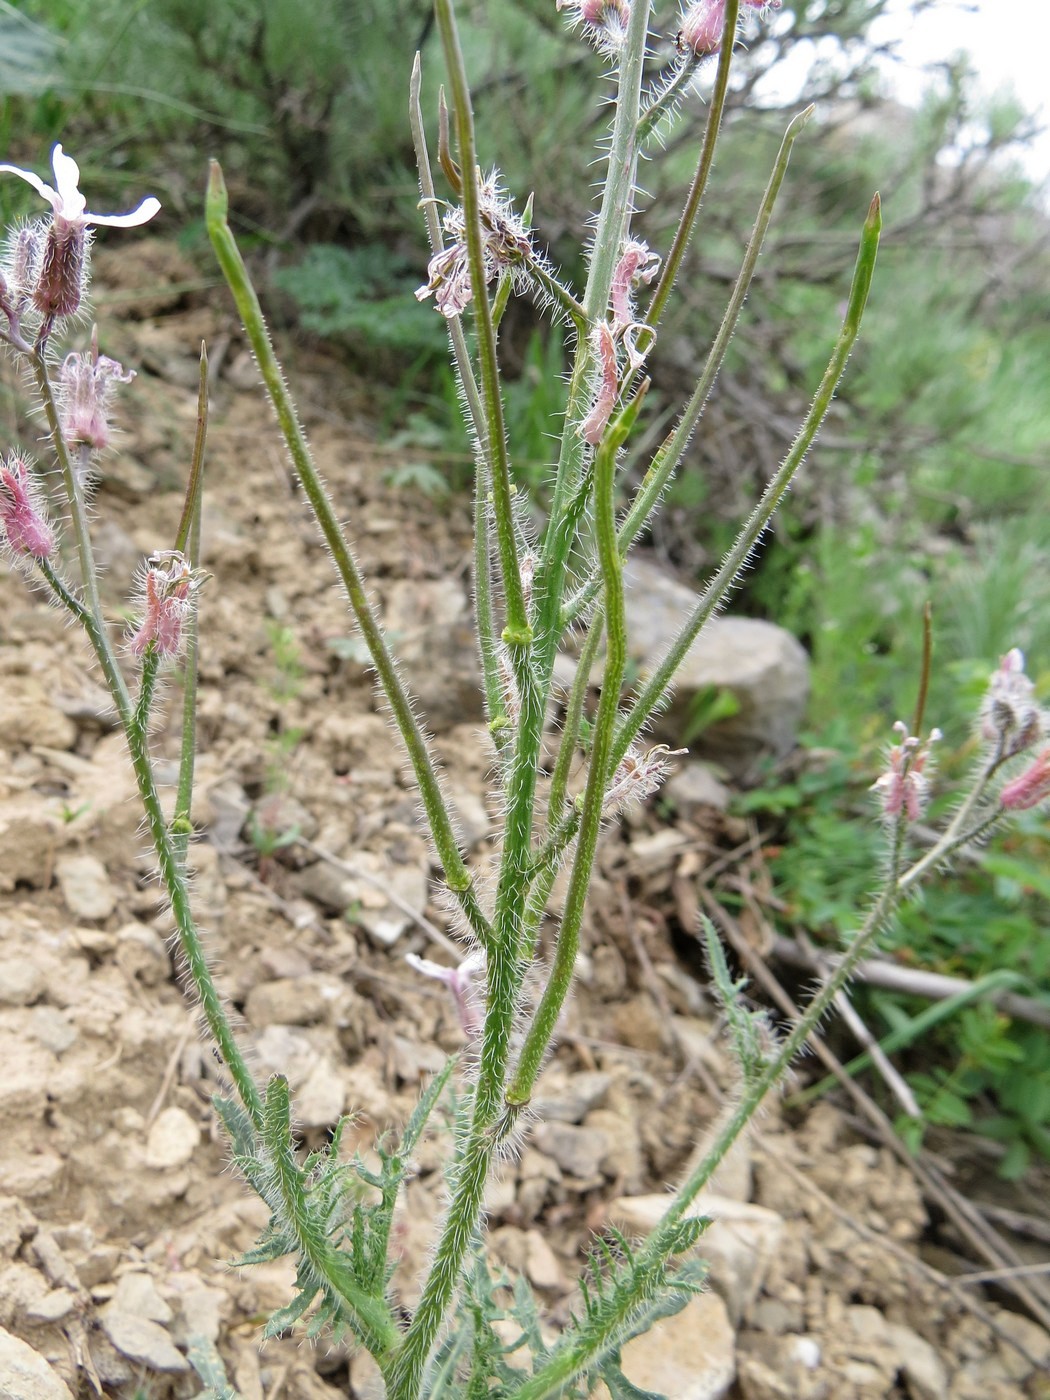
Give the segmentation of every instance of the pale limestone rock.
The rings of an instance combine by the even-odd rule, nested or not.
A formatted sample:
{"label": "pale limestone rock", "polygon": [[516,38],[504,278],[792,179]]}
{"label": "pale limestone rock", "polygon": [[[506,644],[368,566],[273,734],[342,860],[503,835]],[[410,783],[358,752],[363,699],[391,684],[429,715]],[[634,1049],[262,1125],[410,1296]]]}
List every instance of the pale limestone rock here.
{"label": "pale limestone rock", "polygon": [[948,1370],[935,1348],[910,1328],[901,1324],[889,1323],[886,1329],[888,1342],[897,1365],[905,1381],[912,1400],[944,1400],[948,1393]]}
{"label": "pale limestone rock", "polygon": [[190,1161],[200,1141],[201,1135],[199,1126],[184,1110],[176,1106],[163,1109],[151,1126],[147,1139],[144,1159],[147,1166],[157,1170],[164,1170],[183,1166]]}
{"label": "pale limestone rock", "polygon": [[125,1357],[163,1372],[183,1372],[189,1369],[187,1361],[175,1346],[165,1328],[147,1318],[123,1311],[111,1303],[100,1314],[100,1322],[105,1333],[116,1350]]}
{"label": "pale limestone rock", "polygon": [[56,863],[56,874],[66,905],[75,917],[90,920],[103,920],[109,917],[116,905],[116,895],[104,865],[95,856],[87,854],[61,856]]}
{"label": "pale limestone rock", "polygon": [[[694,1297],[677,1315],[659,1321],[646,1333],[630,1341],[622,1348],[622,1370],[627,1379],[643,1391],[651,1391],[679,1400],[722,1400],[733,1384],[736,1373],[734,1333],[722,1300],[713,1292]],[[607,1388],[602,1383],[594,1393],[595,1400],[610,1400]]]}
{"label": "pale limestone rock", "polygon": [[5,1400],[72,1400],[69,1389],[43,1358],[26,1343],[0,1327],[0,1396]]}

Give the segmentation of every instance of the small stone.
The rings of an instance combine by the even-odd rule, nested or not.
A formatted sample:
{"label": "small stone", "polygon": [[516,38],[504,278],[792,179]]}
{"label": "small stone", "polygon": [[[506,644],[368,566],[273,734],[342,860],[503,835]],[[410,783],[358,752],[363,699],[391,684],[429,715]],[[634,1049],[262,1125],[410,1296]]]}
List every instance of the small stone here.
{"label": "small stone", "polygon": [[24,1342],[0,1327],[0,1397],[4,1400],[72,1400],[69,1389],[41,1356]]}
{"label": "small stone", "polygon": [[[63,838],[61,825],[56,816],[41,811],[38,804],[7,802],[0,814],[0,891],[10,893],[21,883],[39,889],[50,875],[50,862],[46,857]],[[3,715],[0,709],[0,727],[3,722]]]}
{"label": "small stone", "polygon": [[[63,1012],[46,1005],[32,1007],[29,1023],[29,1034],[53,1054],[60,1055],[74,1044],[78,1037],[78,1031]],[[0,985],[2,985],[3,972],[0,968]]]}
{"label": "small stone", "polygon": [[701,763],[685,763],[667,782],[661,794],[678,810],[687,812],[695,807],[709,807],[723,812],[728,809],[731,796],[730,790],[716,777],[708,765]]}
{"label": "small stone", "polygon": [[0,961],[0,1004],[11,1006],[28,1006],[42,996],[45,990],[46,984],[43,971],[28,957],[13,956]]}
{"label": "small stone", "polygon": [[176,1348],[166,1330],[156,1322],[125,1312],[110,1303],[100,1314],[101,1325],[115,1349],[124,1356],[160,1371],[183,1372],[189,1369],[185,1358]]}
{"label": "small stone", "polygon": [[[997,1312],[996,1320],[1003,1333],[1017,1342],[1035,1361],[1037,1374],[1040,1370],[1050,1375],[1050,1334],[1033,1321],[1019,1313],[1002,1309]],[[1032,1364],[1013,1346],[1001,1336],[997,1339],[997,1348],[1006,1374],[1013,1380],[1026,1380],[1033,1372]]]}
{"label": "small stone", "polygon": [[72,749],[77,739],[76,725],[56,709],[43,685],[39,681],[26,677],[6,676],[0,703],[0,734],[3,746],[10,750],[23,746],[30,748],[37,746],[58,750]]}
{"label": "small stone", "polygon": [[330,1057],[326,1055],[321,1055],[296,1093],[294,1109],[297,1120],[303,1127],[329,1127],[337,1121],[346,1108],[347,1088],[345,1080]]}
{"label": "small stone", "polygon": [[90,920],[103,920],[109,917],[116,905],[116,896],[104,865],[94,855],[64,855],[56,862],[56,873],[66,905],[75,917]]}
{"label": "small stone", "polygon": [[[627,1342],[621,1353],[622,1371],[630,1382],[644,1392],[653,1392],[680,1400],[720,1400],[729,1392],[736,1375],[735,1338],[724,1305],[716,1294],[706,1293],[693,1298],[680,1313],[659,1321],[647,1332]],[[601,1400],[608,1400],[608,1392],[603,1383],[594,1393]]]}
{"label": "small stone", "polygon": [[147,1166],[157,1170],[165,1170],[182,1166],[189,1162],[201,1139],[200,1129],[195,1121],[181,1108],[174,1106],[162,1111],[151,1126],[147,1139],[144,1159]]}
{"label": "small stone", "polygon": [[322,987],[314,977],[300,977],[288,979],[283,978],[261,983],[251,990],[245,1003],[245,1016],[252,1026],[259,1028],[274,1024],[306,1026],[325,1020],[331,1007],[331,999],[325,995]]}
{"label": "small stone", "polygon": [[560,1072],[550,1068],[540,1077],[534,1097],[534,1108],[537,1118],[544,1122],[553,1121],[575,1124],[581,1123],[586,1114],[604,1102],[612,1080],[611,1074],[599,1071],[586,1071],[563,1078]]}
{"label": "small stone", "polygon": [[116,1310],[149,1320],[166,1327],[173,1319],[173,1311],[159,1293],[151,1276],[145,1272],[134,1271],[121,1275],[110,1305]]}
{"label": "small stone", "polygon": [[195,1275],[173,1276],[172,1285],[180,1290],[176,1301],[177,1315],[175,1334],[178,1340],[184,1344],[194,1337],[201,1337],[213,1344],[218,1340],[222,1311],[227,1302],[227,1294],[221,1290],[204,1285]]}
{"label": "small stone", "polygon": [[944,1400],[948,1393],[948,1370],[935,1348],[910,1328],[900,1324],[889,1323],[886,1329],[888,1342],[893,1352],[896,1363],[905,1380],[911,1400]]}
{"label": "small stone", "polygon": [[556,1256],[542,1233],[538,1230],[532,1228],[526,1236],[525,1271],[532,1284],[539,1288],[563,1291],[566,1285],[563,1270]]}
{"label": "small stone", "polygon": [[13,1259],[20,1249],[24,1241],[34,1235],[38,1228],[38,1221],[16,1196],[1,1196],[0,1201],[0,1260]]}
{"label": "small stone", "polygon": [[[72,1311],[75,1301],[74,1297],[65,1287],[52,1290],[41,1299],[35,1302],[25,1309],[25,1315],[28,1320],[45,1325],[57,1322],[66,1317]],[[0,1397],[5,1393],[0,1388]]]}
{"label": "small stone", "polygon": [[534,1135],[535,1146],[543,1153],[553,1159],[563,1171],[578,1179],[589,1180],[600,1175],[601,1165],[609,1149],[608,1138],[604,1132],[557,1122],[550,1122],[539,1125]]}
{"label": "small stone", "polygon": [[156,986],[168,980],[171,974],[171,965],[167,949],[163,940],[150,926],[136,922],[132,922],[123,926],[117,933],[116,963],[129,981],[137,981],[146,986]]}

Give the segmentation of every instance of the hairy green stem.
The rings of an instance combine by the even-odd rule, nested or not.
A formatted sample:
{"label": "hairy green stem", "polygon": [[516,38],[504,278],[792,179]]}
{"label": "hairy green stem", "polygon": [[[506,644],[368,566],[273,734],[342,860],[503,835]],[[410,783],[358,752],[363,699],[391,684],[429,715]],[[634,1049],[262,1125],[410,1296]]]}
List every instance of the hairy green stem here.
{"label": "hairy green stem", "polygon": [[607,644],[601,696],[595,721],[589,767],[579,831],[559,937],[543,995],[531,1023],[505,1098],[512,1109],[527,1104],[574,976],[580,930],[602,822],[604,793],[613,767],[613,739],[627,657],[626,621],[623,585],[623,565],[617,545],[615,511],[615,472],[618,437],[610,432],[598,447],[595,465],[595,530],[603,583]]}
{"label": "hairy green stem", "polygon": [[436,0],[435,8],[451,92],[461,168],[463,209],[477,336],[477,347],[486,424],[497,540],[507,617],[504,639],[512,647],[527,647],[531,637],[519,568],[510,471],[492,311],[487,292],[473,108],[451,0]]}
{"label": "hairy green stem", "polygon": [[740,0],[726,0],[723,37],[700,158],[672,244],[665,260],[645,317],[646,323],[655,328],[659,323],[676,279],[697,219],[701,202],[713,164],[726,99],[736,33]]}
{"label": "hairy green stem", "polygon": [[[454,360],[476,444],[475,455],[473,573],[477,643],[482,670],[487,713],[490,724],[502,713],[501,687],[497,659],[497,638],[492,597],[490,521],[487,497],[492,467],[484,408],[474,374],[461,317],[455,316],[447,319]],[[431,249],[436,254],[444,245],[420,102],[421,62],[418,51],[414,59],[410,83],[409,113],[425,220]]]}
{"label": "hairy green stem", "polygon": [[[179,772],[175,810],[172,826],[173,843],[180,862],[184,867],[192,828],[192,806],[196,751],[199,665],[199,616],[197,608],[193,608],[187,624],[183,682],[183,701]],[[197,423],[184,511],[177,534],[175,548],[185,554],[192,570],[196,572],[200,567],[204,456],[207,438],[208,416],[208,360],[206,347],[202,342],[199,370]]]}
{"label": "hairy green stem", "polygon": [[863,230],[845,318],[828,365],[807,416],[781,468],[769,482],[760,501],[736,541],[706,587],[696,607],[667,652],[639,693],[619,725],[614,748],[615,762],[621,761],[634,739],[668,695],[679,666],[704,625],[724,601],[756,543],[778,507],[806,455],[829,408],[858,335],[874,269],[881,229],[881,206],[877,193],[872,201]]}
{"label": "hairy green stem", "polygon": [[702,61],[690,52],[680,59],[677,69],[642,111],[638,121],[636,137],[640,146],[646,142],[662,118],[672,112],[676,103],[685,93],[690,82],[696,74]]}
{"label": "hairy green stem", "polygon": [[360,571],[343,535],[335,510],[318,473],[277,360],[259,302],[227,220],[228,198],[219,165],[212,161],[206,205],[206,221],[213,247],[245,328],[296,470],[337,568],[381,686],[392,711],[413,768],[446,882],[462,906],[477,937],[487,946],[491,932],[475,901],[466,897],[473,881],[461,854],[428,748],[370,603]]}

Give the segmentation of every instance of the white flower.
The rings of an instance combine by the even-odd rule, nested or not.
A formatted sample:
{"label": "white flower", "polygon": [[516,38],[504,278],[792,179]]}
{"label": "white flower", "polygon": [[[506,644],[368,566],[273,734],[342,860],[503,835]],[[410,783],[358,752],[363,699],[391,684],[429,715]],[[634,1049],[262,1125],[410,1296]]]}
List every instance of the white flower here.
{"label": "white flower", "polygon": [[9,164],[0,164],[0,171],[17,175],[31,185],[51,205],[55,221],[82,228],[90,226],[130,227],[142,225],[154,217],[161,207],[159,200],[151,196],[143,200],[137,208],[126,214],[100,214],[87,211],[85,198],[79,189],[80,172],[76,161],[64,153],[61,144],[56,144],[51,155],[56,188],[46,185],[35,173]]}

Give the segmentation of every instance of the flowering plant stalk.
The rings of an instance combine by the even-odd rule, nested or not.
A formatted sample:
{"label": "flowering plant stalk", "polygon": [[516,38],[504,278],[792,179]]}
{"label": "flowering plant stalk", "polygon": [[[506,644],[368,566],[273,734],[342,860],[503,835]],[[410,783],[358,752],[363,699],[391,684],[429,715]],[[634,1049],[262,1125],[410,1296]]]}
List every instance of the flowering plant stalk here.
{"label": "flowering plant stalk", "polygon": [[[53,337],[83,303],[92,224],[137,225],[157,213],[155,199],[124,216],[87,215],[75,162],[55,147],[55,187],[12,165],[52,206],[52,215],[12,234],[0,281],[0,336],[32,373],[58,469],[80,577],[65,577],[37,469],[17,450],[0,463],[0,520],[9,554],[84,628],[117,710],[189,976],[231,1081],[216,1103],[240,1171],[271,1209],[271,1225],[248,1261],[292,1255],[298,1264],[296,1297],[268,1323],[273,1334],[305,1318],[312,1334],[327,1326],[352,1335],[378,1362],[390,1400],[495,1395],[523,1400],[588,1394],[602,1377],[616,1395],[634,1394],[618,1367],[623,1341],[686,1301],[703,1275],[690,1254],[704,1230],[689,1207],[918,880],[1016,811],[1050,799],[1048,750],[1028,761],[1046,729],[1018,652],[1009,652],[992,681],[981,721],[986,755],[952,822],[920,858],[910,857],[910,829],[923,810],[935,731],[921,740],[922,711],[902,734],[877,785],[890,852],[879,892],[846,952],[780,1043],[741,999],[712,927],[706,926],[713,980],[724,1002],[742,1086],[733,1110],[647,1240],[598,1252],[577,1318],[550,1348],[539,1342],[535,1305],[519,1300],[516,1316],[531,1347],[527,1369],[513,1369],[492,1326],[483,1243],[483,1192],[496,1163],[525,1137],[533,1091],[570,991],[601,829],[622,808],[658,789],[672,754],[641,742],[692,642],[724,601],[813,443],[856,342],[873,275],[882,221],[878,194],[865,215],[842,327],[796,440],[663,660],[624,702],[627,650],[623,563],[682,461],[736,326],[807,108],[788,126],[720,329],[691,394],[621,515],[622,455],[638,425],[649,385],[644,369],[696,224],[717,142],[741,0],[700,0],[681,17],[678,69],[659,91],[646,92],[643,71],[651,17],[649,0],[585,0],[566,8],[615,69],[616,101],[601,198],[580,293],[552,266],[495,175],[480,175],[470,94],[451,0],[436,0],[451,108],[439,111],[438,162],[458,202],[441,217],[419,101],[419,60],[411,76],[410,111],[432,257],[420,294],[445,318],[476,448],[474,608],[489,732],[497,751],[499,799],[506,814],[495,892],[483,896],[460,849],[436,764],[302,430],[228,218],[223,173],[212,164],[206,203],[207,227],[294,464],[415,773],[444,885],[457,911],[464,960],[453,970],[416,958],[417,971],[448,983],[473,1052],[435,1077],[396,1144],[381,1144],[379,1171],[340,1160],[338,1130],[327,1150],[300,1159],[286,1079],[257,1084],[237,1042],[202,949],[185,873],[192,818],[201,497],[207,420],[206,355],[202,354],[198,430],[180,530],[143,565],[141,614],[121,656],[100,601],[87,507],[94,455],[109,444],[109,398],[131,376],[97,350],[69,356],[56,371]],[[574,331],[567,404],[548,519],[538,533],[517,507],[502,406],[497,331],[509,295],[527,295]],[[428,1117],[454,1079],[457,1108],[447,1210],[439,1227],[418,1305],[409,1316],[394,1305],[390,1239],[394,1208]],[[638,164],[706,58],[717,66],[696,175],[665,261],[632,233]],[[150,719],[160,671],[184,657],[183,744],[174,819],[164,818],[150,743]],[[585,637],[551,773],[543,766],[544,727],[558,647],[570,627]],[[568,867],[567,898],[541,996],[530,1005],[546,899],[561,868]],[[589,676],[604,643],[602,683],[579,795],[570,793]]]}

